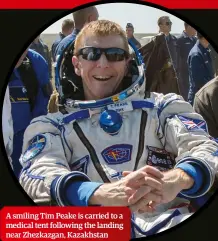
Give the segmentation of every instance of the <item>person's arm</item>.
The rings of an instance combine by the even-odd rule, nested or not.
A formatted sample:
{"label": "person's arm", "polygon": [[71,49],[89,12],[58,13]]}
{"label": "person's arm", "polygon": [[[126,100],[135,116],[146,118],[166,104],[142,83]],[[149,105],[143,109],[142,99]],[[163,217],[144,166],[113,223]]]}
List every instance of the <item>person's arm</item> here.
{"label": "person's arm", "polygon": [[49,100],[53,90],[53,88],[49,78],[49,70],[47,61],[40,55],[38,54],[34,54],[32,57],[32,58],[34,62],[34,70],[36,74],[38,82],[39,82],[39,90],[35,99],[35,106],[32,113],[33,118],[35,118],[42,115],[46,115],[47,113],[47,109]]}
{"label": "person's arm", "polygon": [[176,45],[176,49],[177,55],[176,54],[177,60],[176,59],[177,63],[177,73],[178,77],[180,77],[180,73],[181,61],[181,53],[182,47],[181,49],[182,45],[181,47],[182,43],[182,39],[180,38],[178,38],[177,41]]}
{"label": "person's arm", "polygon": [[49,52],[49,48],[47,53],[48,55],[47,59],[48,57],[48,62],[49,74],[49,78],[51,82],[52,80],[52,56],[51,49]]}
{"label": "person's arm", "polygon": [[57,47],[57,43],[55,42],[54,42],[51,47],[51,53],[53,62],[55,62],[56,61],[55,56],[55,51]]}
{"label": "person's arm", "polygon": [[[180,192],[185,196],[192,198],[196,198],[202,196],[208,192],[212,186],[218,169],[218,155],[217,157],[218,144],[211,140],[208,133],[198,126],[200,123],[204,125],[204,120],[199,114],[195,113],[191,105],[183,100],[178,96],[170,94],[163,97],[159,105],[159,110],[158,112],[160,124],[159,129],[159,135],[162,136],[161,141],[166,150],[177,156],[175,166],[173,170],[169,171],[164,174],[164,180],[166,181],[165,200],[166,202],[174,198],[172,194],[173,190],[175,196]],[[172,178],[175,185],[172,186]]]}
{"label": "person's arm", "polygon": [[72,159],[73,152],[67,140],[69,138],[65,135],[63,138],[61,128],[66,128],[63,126],[61,127],[58,122],[58,118],[62,118],[62,116],[59,112],[59,114],[43,116],[44,117],[35,118],[27,128],[25,132],[24,139],[23,149],[20,161],[23,168],[20,175],[19,180],[21,185],[34,202],[39,203],[51,202],[61,206],[71,205],[86,206],[89,197],[101,183],[91,182],[90,178],[85,173],[78,171],[71,171],[68,161]]}
{"label": "person's arm", "polygon": [[191,105],[192,104],[194,100],[194,96],[197,91],[203,86],[204,77],[204,73],[202,69],[203,67],[200,57],[197,55],[193,55],[195,56],[190,57],[190,59],[188,63],[189,67],[189,74],[191,82],[192,88],[192,99],[190,101]]}
{"label": "person's arm", "polygon": [[196,94],[194,101],[194,110],[198,113],[203,116],[203,117],[206,121],[207,122],[208,130],[211,136],[218,138],[218,114],[217,107],[218,95],[218,91],[215,91],[214,89],[213,95],[209,98],[207,99],[207,103],[204,103]]}

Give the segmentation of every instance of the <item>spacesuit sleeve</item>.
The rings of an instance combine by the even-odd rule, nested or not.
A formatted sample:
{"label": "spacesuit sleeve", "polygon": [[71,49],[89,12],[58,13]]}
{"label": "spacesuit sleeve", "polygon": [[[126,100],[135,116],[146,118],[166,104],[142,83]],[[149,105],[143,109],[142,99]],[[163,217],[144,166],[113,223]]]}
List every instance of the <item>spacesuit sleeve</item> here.
{"label": "spacesuit sleeve", "polygon": [[[158,135],[165,149],[177,156],[176,161],[175,168],[181,168],[189,174],[195,175],[191,177],[200,178],[203,180],[202,185],[193,191],[189,192],[183,190],[182,194],[191,198],[196,198],[205,195],[213,185],[218,168],[218,145],[208,133],[207,125],[202,116],[194,112],[192,107],[189,103],[184,101],[182,97],[174,94],[167,94],[169,95],[162,96],[159,101],[157,114],[159,120]],[[192,170],[188,167],[192,166],[194,169]],[[196,170],[199,174],[193,174]]]}
{"label": "spacesuit sleeve", "polygon": [[57,120],[60,116],[56,118],[61,113],[56,113],[34,119],[25,131],[24,138],[23,151],[20,160],[23,168],[20,175],[19,180],[21,185],[34,202],[37,203],[51,202],[61,206],[65,206],[69,205],[65,196],[65,191],[69,183],[73,181],[80,181],[85,182],[91,180],[84,173],[76,171],[71,171],[68,164],[72,157],[72,151],[70,146],[67,141],[67,136],[65,132],[65,126],[59,124]]}

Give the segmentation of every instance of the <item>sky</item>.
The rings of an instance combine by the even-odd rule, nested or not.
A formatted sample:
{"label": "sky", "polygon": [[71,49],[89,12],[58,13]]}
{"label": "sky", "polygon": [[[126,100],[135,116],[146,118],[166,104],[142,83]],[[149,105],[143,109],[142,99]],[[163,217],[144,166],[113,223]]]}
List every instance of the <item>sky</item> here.
{"label": "sky", "polygon": [[[158,32],[157,19],[161,16],[165,15],[170,16],[171,21],[173,22],[172,29],[172,33],[181,33],[184,28],[184,22],[180,19],[175,16],[170,14],[167,12],[151,7],[143,5],[130,3],[110,3],[106,4],[101,4],[96,6],[98,10],[99,14],[99,19],[107,19],[119,23],[124,29],[127,22],[131,22],[134,26],[135,30],[135,33],[154,33]],[[61,31],[61,25],[63,20],[69,18],[73,19],[71,14],[62,18],[43,31],[43,33],[57,33]]]}

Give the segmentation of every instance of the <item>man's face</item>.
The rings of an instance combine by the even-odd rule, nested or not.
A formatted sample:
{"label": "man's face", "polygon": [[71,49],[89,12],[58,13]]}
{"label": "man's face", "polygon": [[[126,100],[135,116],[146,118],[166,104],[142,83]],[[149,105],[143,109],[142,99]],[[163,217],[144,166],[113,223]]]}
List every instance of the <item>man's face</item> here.
{"label": "man's face", "polygon": [[189,26],[188,26],[186,30],[186,31],[188,34],[188,35],[193,37],[194,35],[195,37],[197,32],[193,27]]}
{"label": "man's face", "polygon": [[134,33],[133,28],[126,28],[126,34],[128,38],[134,37],[133,36],[133,31]]}
{"label": "man's face", "polygon": [[162,19],[162,23],[159,25],[160,31],[161,32],[167,34],[169,34],[171,30],[172,25],[172,21],[171,23],[170,19],[164,19],[163,21]]}
{"label": "man's face", "polygon": [[[105,98],[111,96],[115,93],[126,73],[127,69],[127,64],[129,60],[125,59],[121,61],[111,62],[108,61],[104,53],[102,53],[100,59],[96,61],[91,61],[83,59],[82,56],[73,56],[73,66],[74,64],[76,74],[82,77],[85,98],[88,100],[95,100]],[[87,34],[84,38],[81,47],[89,46],[103,48],[109,48],[114,47],[124,49],[124,43],[121,37],[116,35],[112,36],[98,37],[91,34]]]}
{"label": "man's face", "polygon": [[73,26],[72,28],[66,29],[63,34],[66,36],[70,35],[73,31],[74,30]]}

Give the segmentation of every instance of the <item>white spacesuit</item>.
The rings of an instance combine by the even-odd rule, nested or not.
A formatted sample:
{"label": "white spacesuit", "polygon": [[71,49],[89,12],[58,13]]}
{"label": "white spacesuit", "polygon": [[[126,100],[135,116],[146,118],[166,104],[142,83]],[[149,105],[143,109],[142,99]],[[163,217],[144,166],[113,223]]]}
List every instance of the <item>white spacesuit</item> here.
{"label": "white spacesuit", "polygon": [[11,111],[11,106],[9,90],[8,86],[7,86],[5,95],[4,99],[2,117],[2,128],[4,143],[7,155],[11,164],[12,164],[11,155],[13,151],[13,123]]}
{"label": "white spacesuit", "polygon": [[[113,182],[122,178],[122,171],[131,171],[136,170],[146,165],[150,165],[163,171],[172,169],[184,162],[193,163],[202,168],[204,175],[204,183],[193,193],[183,191],[183,197],[177,197],[170,203],[158,205],[155,212],[142,214],[134,213],[132,217],[132,237],[146,236],[162,231],[179,223],[191,215],[188,210],[188,201],[185,197],[193,198],[202,196],[209,191],[213,184],[218,167],[218,144],[211,139],[206,130],[200,127],[207,125],[201,116],[193,112],[192,106],[177,95],[173,94],[164,95],[156,93],[145,94],[145,80],[140,87],[133,86],[126,92],[126,99],[124,93],[108,98],[115,102],[103,105],[104,100],[97,106],[99,102],[81,102],[82,108],[71,106],[68,102],[68,110],[70,114],[64,115],[59,112],[34,119],[25,132],[23,154],[20,159],[23,169],[20,178],[21,185],[32,199],[37,203],[51,199],[61,206],[70,205],[62,194],[67,182],[77,180],[99,182]],[[114,120],[114,128],[106,123],[112,119]],[[85,108],[90,105],[93,108]],[[55,179],[55,185],[51,186]]]}

